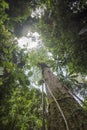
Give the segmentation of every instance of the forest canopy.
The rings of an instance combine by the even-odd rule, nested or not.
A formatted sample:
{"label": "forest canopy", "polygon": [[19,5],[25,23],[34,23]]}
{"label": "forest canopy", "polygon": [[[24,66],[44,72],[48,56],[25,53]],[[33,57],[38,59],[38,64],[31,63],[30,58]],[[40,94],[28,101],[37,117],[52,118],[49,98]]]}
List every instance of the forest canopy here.
{"label": "forest canopy", "polygon": [[[41,86],[41,72],[39,67],[38,69],[38,63],[43,61],[55,72],[62,84],[65,84],[70,90],[76,94],[81,96],[84,100],[85,103],[87,103],[87,0],[62,0],[64,1],[58,0],[25,0],[0,0],[0,100],[1,98],[0,105],[0,129],[7,130],[5,129],[12,130],[14,129],[19,130],[28,130],[26,129],[32,130],[36,129],[41,130],[42,122],[42,117],[41,112],[42,114],[41,97],[42,93],[41,90],[34,87],[34,86],[37,81],[37,86]],[[28,31],[37,32],[41,35],[42,44],[39,48],[35,48],[35,50],[30,50],[26,52],[26,47],[21,49],[18,45],[18,41],[14,38],[20,38],[23,36],[27,36]],[[32,17],[32,12],[36,12],[36,9],[44,10],[40,18],[38,13]],[[86,110],[87,110],[87,106],[83,105]],[[44,94],[45,98],[46,96],[45,92]],[[32,85],[32,81],[34,82]]]}

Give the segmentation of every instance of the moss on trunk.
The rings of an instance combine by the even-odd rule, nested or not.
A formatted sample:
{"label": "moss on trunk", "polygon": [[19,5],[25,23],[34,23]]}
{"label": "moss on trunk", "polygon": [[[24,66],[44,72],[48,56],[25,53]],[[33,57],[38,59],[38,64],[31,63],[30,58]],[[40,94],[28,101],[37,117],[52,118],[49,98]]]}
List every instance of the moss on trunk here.
{"label": "moss on trunk", "polygon": [[[75,102],[75,100],[69,97],[64,97],[66,98],[62,98],[59,100],[57,100],[60,105],[61,109],[62,109],[68,123],[69,129],[70,130],[87,130],[87,113],[83,110],[79,104]],[[49,105],[48,112],[49,110],[48,119],[48,130],[66,130],[65,121],[64,123],[63,117],[62,117],[60,112],[57,107],[55,102],[54,101],[50,101],[52,102]]]}
{"label": "moss on trunk", "polygon": [[[52,72],[49,68],[45,66],[43,69],[43,76],[46,83],[47,89],[47,94],[49,101],[49,105],[48,112],[49,110],[48,117],[48,130],[66,130],[66,125],[62,116],[58,108],[49,91],[49,90],[50,89],[53,94],[54,95],[62,110],[68,123],[69,130],[87,130],[87,114],[82,108],[76,100],[71,96],[69,94],[64,86],[62,86],[58,79]],[[49,89],[47,88],[49,87]]]}

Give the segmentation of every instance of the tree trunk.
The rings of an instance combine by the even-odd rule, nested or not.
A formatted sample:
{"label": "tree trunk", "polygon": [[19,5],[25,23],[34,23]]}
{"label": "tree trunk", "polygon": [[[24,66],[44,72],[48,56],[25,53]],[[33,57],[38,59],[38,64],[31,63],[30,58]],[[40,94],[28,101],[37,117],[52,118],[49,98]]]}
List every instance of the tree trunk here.
{"label": "tree trunk", "polygon": [[[49,104],[48,112],[49,110],[48,117],[48,130],[87,130],[87,115],[86,110],[85,112],[76,100],[75,100],[73,96],[70,95],[64,86],[62,86],[57,77],[57,76],[54,75],[51,71],[46,65],[40,64],[42,68],[43,76],[46,84],[46,88]],[[63,115],[62,114],[58,108],[57,105],[57,103],[58,103],[60,107],[62,112],[63,112]],[[53,94],[57,102],[56,104],[55,100],[53,98],[52,94]],[[64,117],[62,116],[64,115]],[[64,119],[65,116],[65,120]],[[66,122],[64,121],[66,120]]]}

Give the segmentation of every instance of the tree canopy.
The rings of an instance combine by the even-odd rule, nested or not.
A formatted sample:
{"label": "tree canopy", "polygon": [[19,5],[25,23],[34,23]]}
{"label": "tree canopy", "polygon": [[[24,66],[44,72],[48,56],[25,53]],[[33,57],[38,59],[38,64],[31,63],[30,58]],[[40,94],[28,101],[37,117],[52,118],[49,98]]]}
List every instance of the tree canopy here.
{"label": "tree canopy", "polygon": [[[0,129],[6,130],[7,129],[11,130],[16,129],[27,130],[27,129],[31,130],[36,129],[41,130],[42,122],[41,112],[42,108],[41,103],[41,94],[42,94],[40,90],[34,87],[34,80],[39,87],[41,84],[41,73],[38,67],[38,63],[43,62],[47,63],[51,68],[57,75],[61,82],[67,86],[71,91],[81,95],[84,99],[84,102],[87,103],[87,55],[87,43],[86,45],[87,39],[87,0],[76,0],[72,1],[68,0],[64,1],[58,0],[25,0],[0,0],[0,100],[1,98],[0,105]],[[32,50],[26,51],[27,47],[21,49],[18,45],[18,40],[16,40],[16,36],[18,38],[23,36],[27,36],[29,30],[33,32],[36,31],[40,34],[42,41],[42,45],[39,47]],[[32,12],[36,13],[36,10],[40,10],[36,15],[32,16]],[[43,13],[39,18],[39,14],[42,9]],[[86,110],[87,108],[85,105],[83,105]],[[45,98],[47,96],[44,94]],[[33,80],[33,85],[32,83]]]}

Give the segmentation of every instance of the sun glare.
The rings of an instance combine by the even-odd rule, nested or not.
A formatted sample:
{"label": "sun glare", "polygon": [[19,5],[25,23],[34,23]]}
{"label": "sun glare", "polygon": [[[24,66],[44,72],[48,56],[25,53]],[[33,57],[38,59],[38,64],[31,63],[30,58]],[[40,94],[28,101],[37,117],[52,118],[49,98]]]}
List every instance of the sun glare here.
{"label": "sun glare", "polygon": [[40,34],[36,32],[33,33],[29,31],[26,37],[24,37],[24,36],[18,39],[18,44],[20,48],[24,48],[24,46],[27,46],[27,49],[32,49],[37,47],[41,45],[42,44],[42,40],[40,38]]}

